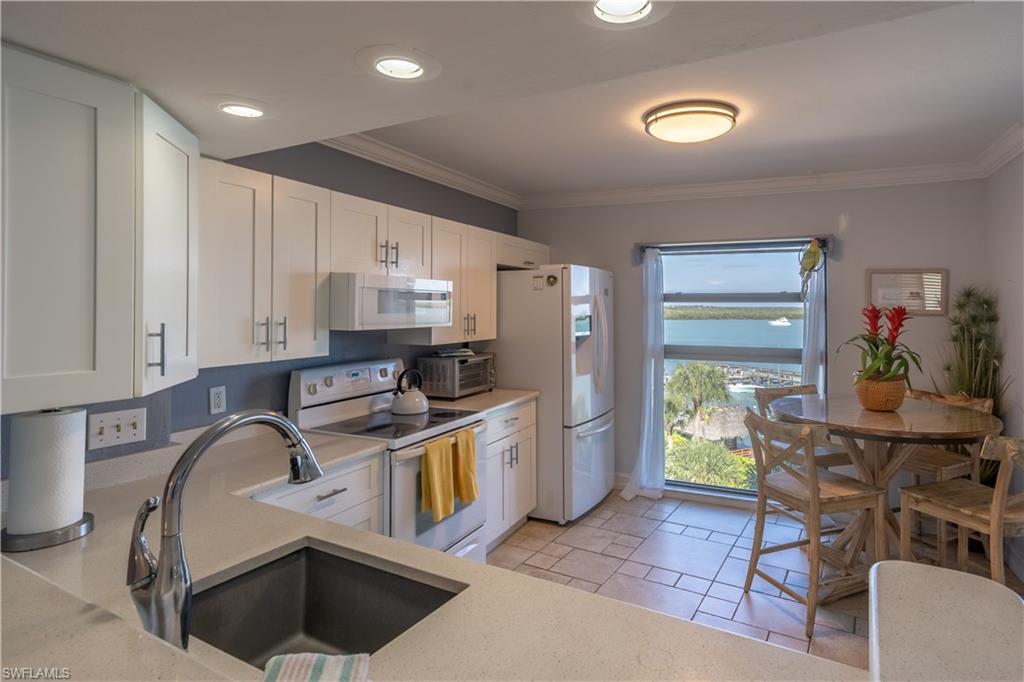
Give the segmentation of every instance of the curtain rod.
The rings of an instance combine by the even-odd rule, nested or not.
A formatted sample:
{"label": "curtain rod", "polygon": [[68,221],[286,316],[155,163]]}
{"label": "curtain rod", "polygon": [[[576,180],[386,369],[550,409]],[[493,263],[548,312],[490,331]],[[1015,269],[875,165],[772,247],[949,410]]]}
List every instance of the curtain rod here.
{"label": "curtain rod", "polygon": [[823,246],[827,248],[830,237],[826,235],[810,235],[773,239],[744,240],[726,241],[706,241],[659,243],[648,242],[636,244],[636,248],[642,251],[648,249],[668,250],[673,249],[693,249],[703,247],[708,247],[720,249],[739,248],[753,249],[759,247],[767,248],[775,246],[793,245],[815,239],[823,242]]}

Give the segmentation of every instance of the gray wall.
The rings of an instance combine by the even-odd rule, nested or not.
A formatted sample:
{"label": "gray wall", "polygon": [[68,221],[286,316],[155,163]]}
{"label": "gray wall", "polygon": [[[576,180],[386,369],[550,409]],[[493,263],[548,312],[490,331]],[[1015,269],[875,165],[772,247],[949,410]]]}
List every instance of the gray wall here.
{"label": "gray wall", "polygon": [[[223,415],[209,416],[208,411],[208,388],[225,385],[227,394],[227,413],[250,408],[286,409],[288,383],[291,370],[303,367],[384,357],[401,357],[407,364],[419,355],[428,354],[432,349],[387,344],[386,332],[332,332],[330,338],[330,356],[290,361],[204,369],[196,379],[144,398],[86,405],[87,412],[96,413],[146,406],[147,410],[147,439],[141,442],[86,452],[86,461],[92,461],[130,454],[169,444],[171,432],[210,424]],[[415,176],[383,166],[317,143],[311,143],[230,160],[235,164],[300,181],[509,234],[516,234],[517,214],[515,210]],[[6,414],[0,421],[0,477],[7,478],[10,417]]]}

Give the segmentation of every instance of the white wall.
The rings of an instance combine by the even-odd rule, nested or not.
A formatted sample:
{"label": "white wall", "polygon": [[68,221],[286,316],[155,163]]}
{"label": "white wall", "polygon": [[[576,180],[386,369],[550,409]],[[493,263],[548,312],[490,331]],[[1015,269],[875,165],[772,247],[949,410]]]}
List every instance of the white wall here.
{"label": "white wall", "polygon": [[[871,267],[942,267],[951,270],[951,291],[967,284],[988,284],[989,274],[985,222],[986,187],[982,180],[859,190],[816,192],[615,206],[521,211],[519,215],[519,235],[551,244],[553,259],[607,268],[615,272],[616,322],[615,326],[617,431],[616,470],[622,474],[632,471],[638,439],[641,356],[641,270],[634,258],[634,245],[639,242],[717,241],[830,234],[836,236],[829,268],[829,344],[831,348],[859,331],[865,292],[865,269]],[[920,387],[931,388],[930,371],[937,375],[940,364],[939,346],[947,336],[947,322],[938,316],[911,320],[907,341],[925,357],[925,374],[911,377]],[[830,357],[829,379],[833,391],[848,387],[858,359],[850,352]]]}

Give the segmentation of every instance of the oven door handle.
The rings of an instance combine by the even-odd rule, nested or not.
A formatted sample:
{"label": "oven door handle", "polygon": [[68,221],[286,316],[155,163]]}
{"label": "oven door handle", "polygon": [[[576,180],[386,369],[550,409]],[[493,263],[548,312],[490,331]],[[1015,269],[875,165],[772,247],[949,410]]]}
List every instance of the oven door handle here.
{"label": "oven door handle", "polygon": [[[395,451],[391,453],[392,464],[400,464],[407,461],[420,458],[426,451],[425,446],[416,446],[416,447]],[[471,426],[475,435],[483,432],[486,428],[486,422],[477,422]],[[454,443],[456,438],[449,436],[449,440]]]}

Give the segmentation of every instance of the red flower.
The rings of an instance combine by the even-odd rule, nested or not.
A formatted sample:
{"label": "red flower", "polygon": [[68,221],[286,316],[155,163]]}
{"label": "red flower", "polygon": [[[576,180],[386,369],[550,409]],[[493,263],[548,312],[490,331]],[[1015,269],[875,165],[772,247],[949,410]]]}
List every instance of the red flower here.
{"label": "red flower", "polygon": [[896,344],[901,333],[902,333],[904,324],[910,317],[905,306],[896,306],[891,309],[886,311],[885,315],[888,328],[887,344],[893,348]]}
{"label": "red flower", "polygon": [[873,304],[862,309],[862,315],[864,318],[868,334],[872,336],[878,336],[881,331],[880,321],[884,311]]}

